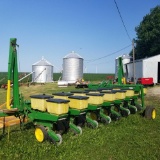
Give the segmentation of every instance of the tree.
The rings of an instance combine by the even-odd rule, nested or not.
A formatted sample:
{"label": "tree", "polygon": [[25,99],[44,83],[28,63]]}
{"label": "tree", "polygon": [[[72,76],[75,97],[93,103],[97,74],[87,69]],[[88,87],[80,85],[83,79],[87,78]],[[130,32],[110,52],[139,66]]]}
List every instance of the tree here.
{"label": "tree", "polygon": [[135,39],[136,44],[135,49],[135,59],[140,59],[142,58],[154,56],[160,54],[160,6],[156,6],[156,7],[150,10],[150,14],[147,14],[143,19],[139,26],[138,25],[135,29],[137,36],[136,41]]}

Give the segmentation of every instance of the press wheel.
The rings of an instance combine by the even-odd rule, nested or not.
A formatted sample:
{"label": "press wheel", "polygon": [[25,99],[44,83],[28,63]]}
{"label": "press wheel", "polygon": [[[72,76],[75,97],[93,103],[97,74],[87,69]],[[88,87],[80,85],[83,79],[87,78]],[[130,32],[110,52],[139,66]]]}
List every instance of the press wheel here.
{"label": "press wheel", "polygon": [[150,119],[155,119],[156,117],[156,111],[154,107],[148,106],[147,106],[145,110],[145,118]]}

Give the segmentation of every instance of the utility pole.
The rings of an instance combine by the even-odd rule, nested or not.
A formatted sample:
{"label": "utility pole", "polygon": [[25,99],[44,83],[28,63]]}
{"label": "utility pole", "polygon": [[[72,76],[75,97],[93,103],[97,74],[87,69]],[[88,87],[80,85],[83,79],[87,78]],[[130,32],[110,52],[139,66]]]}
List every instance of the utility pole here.
{"label": "utility pole", "polygon": [[134,39],[133,38],[132,43],[133,57],[133,74],[134,84],[136,84],[135,73],[135,50],[134,43]]}

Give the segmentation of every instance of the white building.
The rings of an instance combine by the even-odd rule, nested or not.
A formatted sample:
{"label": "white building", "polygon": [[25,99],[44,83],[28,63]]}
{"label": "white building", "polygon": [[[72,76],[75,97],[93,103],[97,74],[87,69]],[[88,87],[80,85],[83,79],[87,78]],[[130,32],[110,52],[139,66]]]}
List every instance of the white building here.
{"label": "white building", "polygon": [[[138,78],[145,78],[152,77],[155,84],[156,83],[160,83],[160,55],[157,55],[152,57],[136,60],[135,63],[135,74],[136,82]],[[131,63],[126,64],[127,77],[130,79],[133,78],[133,62],[129,62]]]}

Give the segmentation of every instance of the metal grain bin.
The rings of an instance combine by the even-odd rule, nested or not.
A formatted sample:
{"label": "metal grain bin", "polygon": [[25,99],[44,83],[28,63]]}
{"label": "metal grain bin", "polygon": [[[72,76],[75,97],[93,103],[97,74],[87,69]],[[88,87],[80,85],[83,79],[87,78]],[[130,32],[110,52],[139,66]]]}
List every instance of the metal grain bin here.
{"label": "metal grain bin", "polygon": [[69,82],[67,83],[75,83],[78,79],[82,79],[83,77],[83,58],[79,55],[73,51],[70,54],[66,55],[63,59],[63,65],[62,80],[67,81]]}
{"label": "metal grain bin", "polygon": [[127,76],[127,72],[126,65],[127,64],[131,61],[132,57],[128,55],[124,55],[126,54],[122,55],[116,58],[115,61],[115,78],[118,78],[118,67],[119,63],[118,65],[119,61],[119,57],[122,57],[123,69],[125,75]]}
{"label": "metal grain bin", "polygon": [[43,58],[41,60],[37,62],[32,65],[32,73],[33,71],[32,78],[32,82],[40,83],[53,82],[53,65],[49,62]]}

